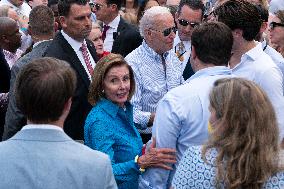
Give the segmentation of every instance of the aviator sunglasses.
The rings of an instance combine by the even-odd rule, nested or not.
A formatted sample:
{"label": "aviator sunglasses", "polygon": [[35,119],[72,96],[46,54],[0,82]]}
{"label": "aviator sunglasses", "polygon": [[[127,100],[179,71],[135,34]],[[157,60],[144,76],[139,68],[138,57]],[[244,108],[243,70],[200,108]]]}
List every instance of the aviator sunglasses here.
{"label": "aviator sunglasses", "polygon": [[170,35],[172,31],[173,32],[176,33],[177,29],[176,27],[170,27],[172,28],[168,28],[162,31],[153,29],[149,29],[152,30],[163,33],[164,36],[166,37]]}
{"label": "aviator sunglasses", "polygon": [[190,22],[186,20],[182,19],[178,19],[179,24],[186,27],[187,26],[189,25],[193,28],[198,25],[200,24],[195,22]]}
{"label": "aviator sunglasses", "polygon": [[269,25],[270,28],[273,29],[274,29],[274,28],[279,26],[284,27],[284,24],[275,22],[271,22]]}

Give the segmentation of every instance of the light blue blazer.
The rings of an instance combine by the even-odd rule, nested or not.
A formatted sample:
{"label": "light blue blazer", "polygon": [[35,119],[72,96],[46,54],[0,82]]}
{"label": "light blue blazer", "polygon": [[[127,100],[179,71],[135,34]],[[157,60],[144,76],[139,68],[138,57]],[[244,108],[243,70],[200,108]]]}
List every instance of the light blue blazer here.
{"label": "light blue blazer", "polygon": [[110,161],[107,155],[97,151],[95,151],[81,144],[74,141],[62,131],[53,129],[26,129],[20,131],[10,139],[0,143],[0,188],[15,189],[13,188],[30,189],[103,189],[116,189],[117,187],[114,178]]}

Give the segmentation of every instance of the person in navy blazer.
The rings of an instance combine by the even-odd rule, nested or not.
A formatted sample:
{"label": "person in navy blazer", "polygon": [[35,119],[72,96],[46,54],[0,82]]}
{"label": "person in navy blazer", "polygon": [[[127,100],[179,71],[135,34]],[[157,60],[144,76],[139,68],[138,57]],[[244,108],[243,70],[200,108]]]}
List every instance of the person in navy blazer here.
{"label": "person in navy blazer", "polygon": [[75,71],[77,76],[77,85],[69,115],[66,120],[64,126],[64,130],[73,140],[83,140],[84,137],[83,132],[84,122],[92,106],[88,103],[87,98],[88,90],[91,79],[91,75],[86,68],[86,64],[82,56],[82,52],[80,52],[80,44],[85,43],[87,46],[90,60],[94,69],[97,60],[96,49],[91,41],[87,40],[92,27],[91,22],[91,10],[89,5],[86,0],[60,0],[58,4],[59,18],[62,28],[61,32],[57,34],[50,45],[47,49],[44,55],[46,57],[54,57],[68,62]]}
{"label": "person in navy blazer", "polygon": [[11,189],[16,188],[29,189],[34,188],[41,189],[53,189],[58,188],[62,189],[66,188],[71,189],[115,189],[117,188],[112,171],[111,163],[109,157],[105,154],[91,149],[73,140],[63,132],[63,124],[70,110],[72,102],[72,97],[76,87],[76,75],[74,71],[67,62],[53,58],[47,57],[34,60],[30,63],[24,66],[17,78],[15,86],[15,95],[18,106],[27,118],[28,124],[21,129],[16,135],[6,141],[0,143],[0,188],[7,188]]}
{"label": "person in navy blazer", "polygon": [[[142,42],[142,38],[139,32],[137,27],[128,23],[120,16],[119,11],[122,4],[122,0],[94,0],[93,9],[97,19],[103,22],[103,27],[106,32],[103,31],[104,46],[104,50],[110,52],[122,55],[124,58],[131,52],[139,46],[140,46]],[[108,27],[107,31],[104,27]]]}

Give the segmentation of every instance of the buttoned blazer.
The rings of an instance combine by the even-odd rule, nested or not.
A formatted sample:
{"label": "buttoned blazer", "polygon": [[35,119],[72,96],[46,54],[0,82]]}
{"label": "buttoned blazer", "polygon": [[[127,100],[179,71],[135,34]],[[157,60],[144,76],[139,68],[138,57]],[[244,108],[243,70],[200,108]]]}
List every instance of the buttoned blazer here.
{"label": "buttoned blazer", "polygon": [[[73,97],[70,112],[64,124],[64,130],[72,139],[77,140],[83,140],[84,136],[83,129],[85,120],[88,114],[92,107],[89,103],[87,98],[90,81],[86,72],[75,52],[71,46],[63,36],[60,32],[54,37],[52,43],[46,51],[44,56],[50,57],[54,57],[65,61],[70,64],[71,67],[75,70],[77,78],[77,84],[74,96]],[[98,61],[95,48],[92,42],[86,40],[88,49],[91,55],[96,63]]]}
{"label": "buttoned blazer", "polygon": [[97,189],[117,189],[112,170],[110,161],[107,155],[97,151],[95,151],[79,143],[74,141],[63,132],[55,129],[37,129],[35,128],[22,130],[8,140],[0,143],[0,188],[7,188],[12,189],[16,188],[27,189],[35,188],[40,189],[62,189],[66,188],[71,189]]}
{"label": "buttoned blazer", "polygon": [[122,18],[120,18],[120,21],[117,30],[118,31],[113,34],[114,41],[112,49],[112,53],[115,53],[120,54],[124,57],[125,57],[131,52],[139,46],[141,45],[142,41],[142,37],[141,37],[137,27],[128,23]]}

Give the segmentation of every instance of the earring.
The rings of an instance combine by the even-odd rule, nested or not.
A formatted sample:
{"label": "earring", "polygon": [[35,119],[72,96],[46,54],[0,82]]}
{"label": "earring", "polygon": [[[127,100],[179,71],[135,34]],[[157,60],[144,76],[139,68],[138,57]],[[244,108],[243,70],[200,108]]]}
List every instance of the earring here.
{"label": "earring", "polygon": [[102,93],[104,93],[104,90],[102,90]]}

